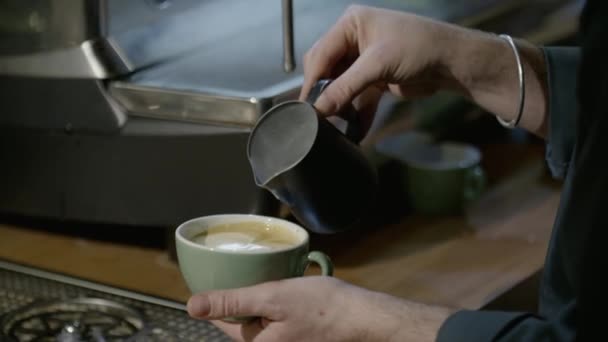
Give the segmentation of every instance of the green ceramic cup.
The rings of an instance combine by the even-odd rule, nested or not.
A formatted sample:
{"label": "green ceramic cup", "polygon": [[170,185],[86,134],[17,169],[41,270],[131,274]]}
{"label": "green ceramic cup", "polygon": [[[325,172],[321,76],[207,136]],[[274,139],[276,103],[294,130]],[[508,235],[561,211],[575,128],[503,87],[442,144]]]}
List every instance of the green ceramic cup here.
{"label": "green ceramic cup", "polygon": [[406,179],[408,194],[411,204],[415,210],[421,213],[431,215],[443,215],[458,214],[462,212],[467,204],[477,199],[483,191],[486,181],[484,172],[480,165],[481,155],[480,151],[471,145],[452,143],[446,143],[438,145],[426,145],[409,154],[405,161],[407,166]]}
{"label": "green ceramic cup", "polygon": [[[309,251],[309,235],[305,229],[291,222],[277,218],[244,214],[228,214],[207,216],[193,219],[182,224],[176,229],[175,236],[177,253],[180,270],[191,292],[196,293],[212,290],[238,288],[275,280],[302,276],[310,263],[317,263],[321,268],[322,275],[329,276],[333,275],[333,267],[329,257],[319,251]],[[269,251],[235,251],[216,250],[194,242],[192,238],[210,227],[222,224],[238,223],[240,222],[261,222],[292,231],[299,239],[298,243],[290,247]],[[231,317],[227,321],[247,321],[254,317]]]}

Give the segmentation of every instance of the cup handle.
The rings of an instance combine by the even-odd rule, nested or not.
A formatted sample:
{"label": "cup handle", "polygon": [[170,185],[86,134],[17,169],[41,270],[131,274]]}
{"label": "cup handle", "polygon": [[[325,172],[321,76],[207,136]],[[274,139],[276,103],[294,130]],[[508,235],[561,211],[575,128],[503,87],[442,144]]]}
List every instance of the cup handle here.
{"label": "cup handle", "polygon": [[[345,135],[349,140],[357,144],[364,138],[363,126],[359,115],[353,106],[350,103],[342,112],[340,116],[347,122],[347,125]],[[314,104],[320,95],[333,80],[331,79],[321,79],[313,86],[307,98],[307,103]]]}
{"label": "cup handle", "polygon": [[321,252],[317,251],[310,251],[307,256],[307,266],[311,263],[315,263],[319,265],[321,269],[321,274],[324,276],[333,276],[333,265],[329,257],[325,254]]}
{"label": "cup handle", "polygon": [[486,184],[486,177],[485,173],[479,165],[467,171],[465,182],[464,197],[466,201],[474,201],[480,196],[484,189]]}

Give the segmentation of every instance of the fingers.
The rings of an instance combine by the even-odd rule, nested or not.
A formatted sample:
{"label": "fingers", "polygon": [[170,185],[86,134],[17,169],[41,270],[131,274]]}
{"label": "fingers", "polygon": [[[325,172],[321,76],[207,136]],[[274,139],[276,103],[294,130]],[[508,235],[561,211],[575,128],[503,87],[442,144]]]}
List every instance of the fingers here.
{"label": "fingers", "polygon": [[342,64],[345,71],[337,74],[337,77],[320,96],[315,105],[319,111],[327,116],[335,114],[339,111],[356,96],[372,83],[379,79],[382,74],[382,66],[378,59],[378,51],[368,49],[364,51],[364,47],[359,46],[360,19],[366,8],[359,6],[351,6],[335,25],[311,48],[304,58],[304,81],[300,95],[300,100],[305,100],[316,81],[322,78],[336,75],[335,70]]}
{"label": "fingers", "polygon": [[377,108],[384,91],[382,88],[375,86],[370,86],[363,91],[353,102],[355,108],[359,114],[363,132],[367,133],[372,125]]}
{"label": "fingers", "polygon": [[211,323],[221,330],[232,339],[235,341],[241,341],[245,342],[246,341],[241,331],[241,324],[228,323],[223,321],[218,320],[209,321],[211,322]]}
{"label": "fingers", "polygon": [[326,115],[332,115],[338,112],[347,104],[353,101],[353,99],[369,86],[381,79],[383,67],[378,61],[378,55],[376,51],[372,50],[367,50],[341,75],[332,82],[317,99],[315,106],[320,113]]}
{"label": "fingers", "polygon": [[391,93],[404,98],[409,99],[417,99],[431,96],[436,92],[437,92],[439,88],[436,83],[430,82],[416,82],[418,83],[402,84],[390,84],[388,87]]}
{"label": "fingers", "polygon": [[308,94],[316,81],[325,76],[329,75],[334,66],[344,57],[352,53],[352,51],[358,52],[356,36],[356,29],[349,13],[341,17],[333,27],[318,41],[313,46],[304,56],[304,81],[300,95],[300,100],[305,100]]}
{"label": "fingers", "polygon": [[256,320],[242,324],[229,323],[222,321],[211,321],[211,323],[217,327],[234,340],[237,341],[241,341],[245,342],[254,341],[258,336],[265,328],[262,324],[260,320]]}
{"label": "fingers", "polygon": [[230,290],[213,291],[192,296],[188,302],[188,312],[192,317],[211,320],[242,316],[254,316],[265,317],[272,320],[278,318],[276,307],[272,303],[272,295],[276,291],[274,283],[267,283],[259,285],[245,288]]}

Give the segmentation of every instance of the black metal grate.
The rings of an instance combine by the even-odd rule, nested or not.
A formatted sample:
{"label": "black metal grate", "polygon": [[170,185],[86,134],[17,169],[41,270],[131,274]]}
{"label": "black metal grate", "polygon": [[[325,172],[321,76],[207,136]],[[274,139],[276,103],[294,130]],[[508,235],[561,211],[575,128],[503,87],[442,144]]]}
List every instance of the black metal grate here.
{"label": "black metal grate", "polygon": [[[128,341],[161,341],[165,342],[178,341],[198,341],[214,342],[231,341],[228,337],[208,322],[193,320],[186,313],[182,304],[115,288],[18,265],[6,262],[0,260],[0,323],[5,324],[11,321],[10,317],[26,308],[49,302],[49,300],[72,300],[80,298],[96,298],[118,303],[135,311],[142,317],[144,325],[140,332]],[[1,332],[5,327],[0,327],[0,341],[15,341]]]}

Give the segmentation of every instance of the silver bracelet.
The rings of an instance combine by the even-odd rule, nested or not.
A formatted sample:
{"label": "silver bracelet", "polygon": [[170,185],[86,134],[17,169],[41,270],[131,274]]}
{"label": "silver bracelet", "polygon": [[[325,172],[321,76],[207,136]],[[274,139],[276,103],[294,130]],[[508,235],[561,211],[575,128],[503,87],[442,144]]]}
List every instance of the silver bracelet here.
{"label": "silver bracelet", "polygon": [[512,128],[516,127],[519,123],[523,114],[525,99],[525,77],[523,65],[520,57],[518,49],[513,40],[510,36],[502,33],[499,37],[507,41],[514,53],[516,60],[517,64],[517,68],[519,80],[519,87],[520,91],[518,111],[517,110],[517,115],[514,119],[510,121],[506,121],[501,118],[497,115],[496,117],[499,123],[503,126],[507,128]]}

